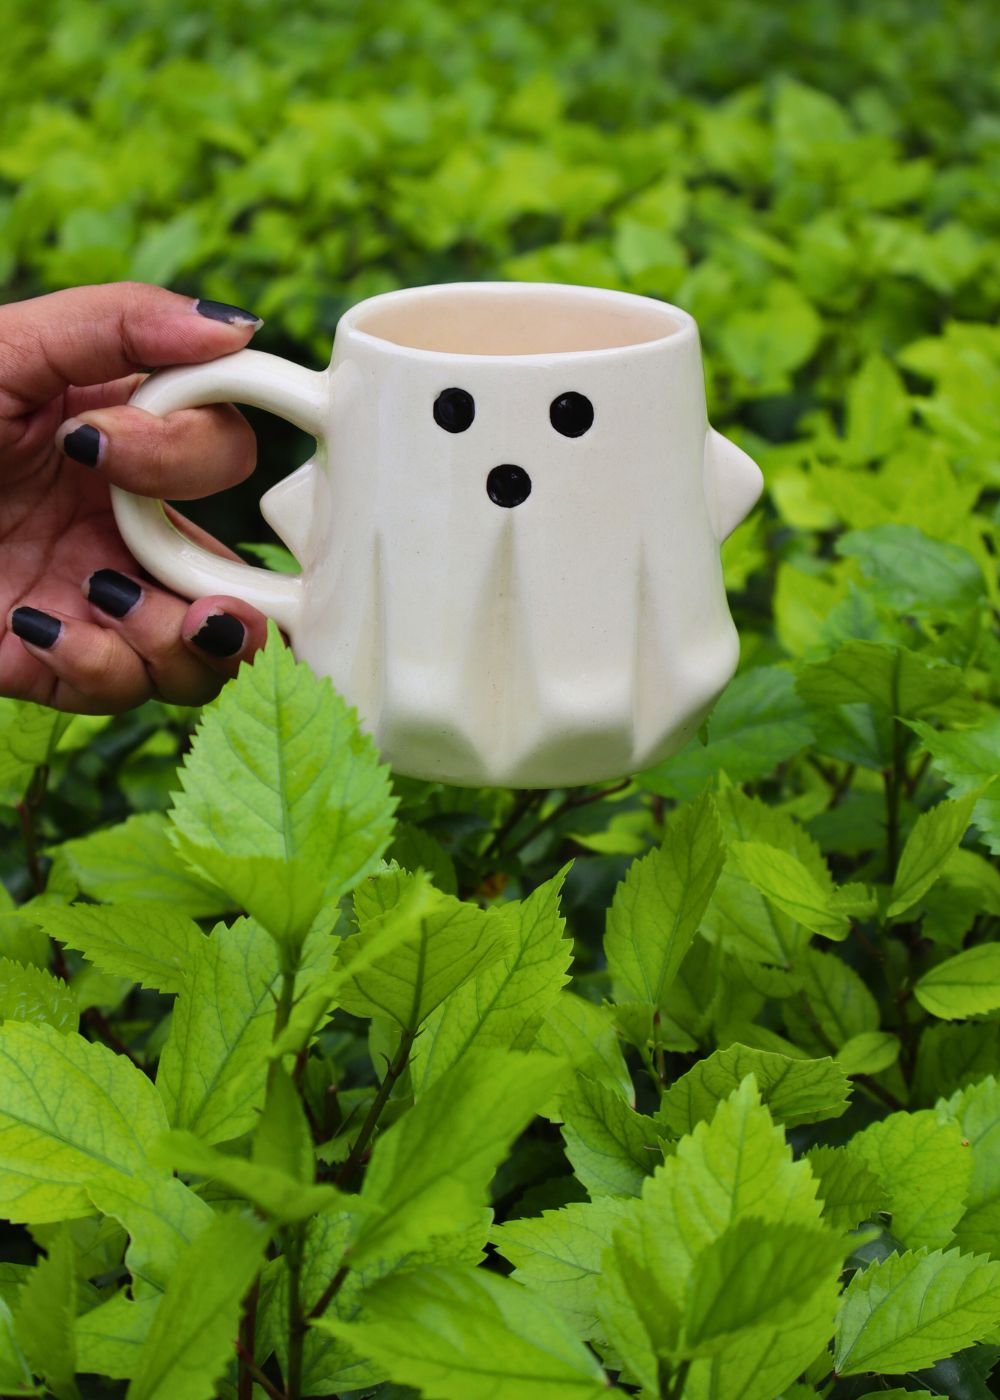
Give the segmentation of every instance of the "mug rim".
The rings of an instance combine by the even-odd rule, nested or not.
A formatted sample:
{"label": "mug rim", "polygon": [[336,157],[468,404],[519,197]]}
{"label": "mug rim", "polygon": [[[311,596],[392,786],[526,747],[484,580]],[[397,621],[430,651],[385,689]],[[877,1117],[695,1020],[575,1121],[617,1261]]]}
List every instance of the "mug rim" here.
{"label": "mug rim", "polygon": [[[335,341],[343,333],[384,352],[427,360],[467,361],[473,363],[536,363],[557,360],[578,360],[652,353],[674,344],[679,350],[698,341],[697,324],[689,312],[666,301],[636,293],[572,283],[491,280],[435,283],[394,289],[363,299],[347,309],[339,319],[335,331]],[[409,345],[365,329],[357,322],[373,309],[397,303],[431,301],[443,293],[485,292],[487,296],[504,294],[513,288],[529,297],[555,294],[569,299],[632,305],[647,311],[652,306],[662,313],[671,326],[662,335],[611,346],[578,349],[479,353],[472,351],[433,349]]]}

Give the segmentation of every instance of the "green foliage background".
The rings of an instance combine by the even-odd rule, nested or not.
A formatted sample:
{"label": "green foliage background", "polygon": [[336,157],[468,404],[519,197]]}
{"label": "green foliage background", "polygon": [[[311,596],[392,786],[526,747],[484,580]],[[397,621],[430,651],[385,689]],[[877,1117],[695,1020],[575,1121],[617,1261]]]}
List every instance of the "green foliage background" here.
{"label": "green foliage background", "polygon": [[[684,305],[702,327],[712,420],[761,462],[766,498],[725,547],[726,580],[744,645],[740,672],[696,743],[623,788],[534,794],[461,791],[396,779],[394,797],[323,686],[316,701],[334,775],[354,764],[355,824],[316,820],[294,853],[268,853],[212,794],[269,802],[249,771],[218,773],[226,730],[255,713],[275,735],[262,768],[301,739],[291,694],[313,684],[274,648],[198,720],[158,704],[114,720],[56,718],[0,701],[0,1014],[0,1198],[9,1226],[0,1273],[0,1390],[187,1398],[288,1393],[536,1400],[601,1394],[606,1373],[624,1392],[730,1400],[909,1392],[984,1398],[1000,1342],[1000,828],[996,548],[1000,511],[1000,16],[986,4],[559,4],[498,8],[481,3],[88,3],[14,5],[0,52],[0,267],[9,300],[81,282],[137,278],[250,307],[268,320],[254,345],[323,364],[340,312],[359,298],[391,287],[462,278],[547,279],[620,287]],[[207,506],[201,518],[234,541],[260,538],[258,480],[238,508]],[[256,1326],[242,1325],[264,1380],[232,1359],[240,1302],[260,1272]],[[304,455],[293,435],[260,419],[269,476]],[[311,768],[281,810],[334,801]],[[296,1325],[335,1283],[324,1332]]]}

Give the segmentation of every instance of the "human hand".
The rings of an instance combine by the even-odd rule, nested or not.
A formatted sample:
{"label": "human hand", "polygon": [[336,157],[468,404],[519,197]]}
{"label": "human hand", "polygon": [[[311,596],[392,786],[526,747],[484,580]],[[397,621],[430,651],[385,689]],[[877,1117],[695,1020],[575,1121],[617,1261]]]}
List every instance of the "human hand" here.
{"label": "human hand", "polygon": [[[250,425],[232,405],[205,406],[159,417],[126,404],[149,367],[205,362],[244,348],[261,322],[250,313],[219,303],[198,301],[146,284],[120,283],[72,289],[0,307],[0,694],[80,713],[117,713],[152,697],[193,706],[212,698],[237,665],[264,643],[266,618],[233,597],[213,596],[190,603],[147,579],[120,537],[111,507],[109,483],[146,496],[194,500],[247,478],[255,466],[256,444]],[[168,507],[172,519],[188,536],[217,553],[233,558],[232,552]]]}

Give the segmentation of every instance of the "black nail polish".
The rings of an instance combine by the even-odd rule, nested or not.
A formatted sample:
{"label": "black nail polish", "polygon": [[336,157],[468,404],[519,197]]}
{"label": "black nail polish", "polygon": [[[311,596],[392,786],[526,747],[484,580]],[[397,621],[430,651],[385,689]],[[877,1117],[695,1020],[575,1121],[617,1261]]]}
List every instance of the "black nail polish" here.
{"label": "black nail polish", "polygon": [[11,615],[11,627],[15,635],[28,643],[44,649],[51,648],[57,640],[62,630],[62,624],[59,620],[44,612],[27,606],[14,609]]}
{"label": "black nail polish", "polygon": [[142,588],[131,579],[117,571],[109,569],[100,569],[92,574],[87,581],[85,591],[89,602],[102,611],[117,619],[123,618],[135,607],[142,595]]}
{"label": "black nail polish", "polygon": [[63,453],[78,462],[89,467],[95,467],[99,457],[101,438],[99,430],[93,426],[84,424],[75,429],[65,437],[62,446]]}
{"label": "black nail polish", "polygon": [[211,300],[201,299],[196,302],[196,309],[202,316],[231,325],[251,325],[258,327],[263,324],[263,320],[249,311],[233,305]]}
{"label": "black nail polish", "polygon": [[206,618],[201,628],[190,640],[200,649],[209,655],[219,658],[229,658],[238,653],[244,644],[246,636],[246,628],[238,619],[227,613],[217,613]]}

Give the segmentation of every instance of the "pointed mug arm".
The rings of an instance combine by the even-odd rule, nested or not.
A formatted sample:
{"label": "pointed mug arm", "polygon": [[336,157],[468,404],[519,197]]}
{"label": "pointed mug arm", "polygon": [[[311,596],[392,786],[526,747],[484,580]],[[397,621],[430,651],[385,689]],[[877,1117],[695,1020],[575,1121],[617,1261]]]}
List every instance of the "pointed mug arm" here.
{"label": "pointed mug arm", "polygon": [[[191,600],[212,593],[229,593],[260,609],[286,630],[293,625],[300,607],[301,579],[219,556],[193,542],[168,519],[160,500],[139,496],[112,486],[112,504],[120,534],[137,560],[164,584]],[[144,381],[129,402],[159,416],[184,408],[223,402],[245,403],[280,415],[318,439],[323,436],[329,377],[267,353],[246,349],[211,362],[157,371]]]}
{"label": "pointed mug arm", "polygon": [[746,517],[759,498],[763,488],[763,477],[760,469],[745,452],[714,429],[709,428],[705,440],[704,478],[706,500],[714,532],[721,544]]}

